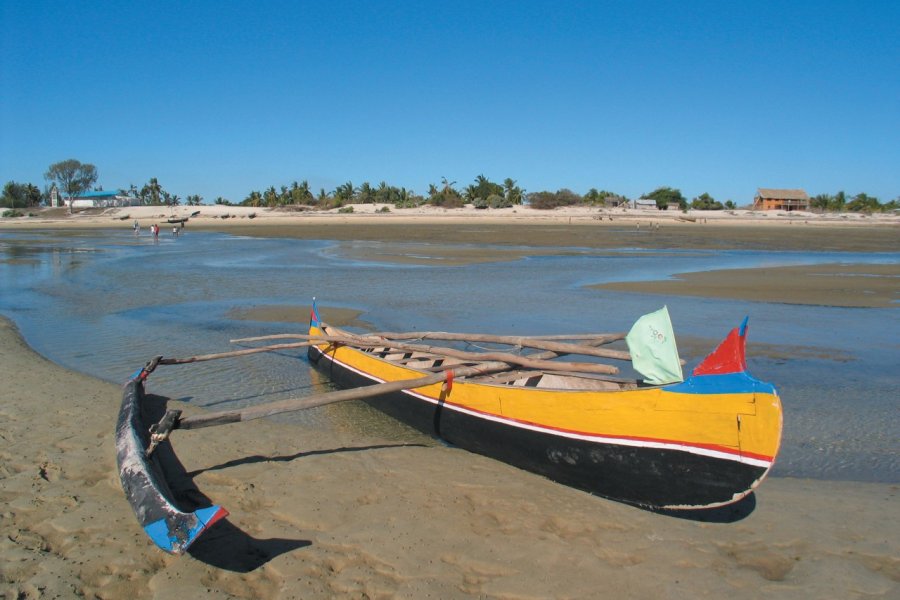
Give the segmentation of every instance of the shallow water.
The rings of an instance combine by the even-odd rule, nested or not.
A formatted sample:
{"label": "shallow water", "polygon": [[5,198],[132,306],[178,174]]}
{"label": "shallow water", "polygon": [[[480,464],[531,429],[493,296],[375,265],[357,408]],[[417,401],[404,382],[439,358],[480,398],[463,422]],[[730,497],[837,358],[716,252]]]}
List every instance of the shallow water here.
{"label": "shallow water", "polygon": [[[83,232],[0,232],[0,314],[13,319],[32,348],[63,366],[114,382],[121,382],[154,355],[187,356],[231,349],[228,339],[305,329],[305,325],[230,319],[230,310],[255,305],[304,305],[316,296],[320,305],[361,309],[363,318],[381,330],[447,330],[526,334],[627,330],[636,318],[667,303],[678,335],[708,339],[708,351],[746,315],[750,315],[751,373],[778,386],[785,408],[784,445],[774,474],[817,478],[900,482],[900,374],[896,373],[900,358],[900,310],[808,306],[638,294],[589,289],[585,285],[614,281],[664,278],[681,271],[841,262],[896,262],[900,255],[729,251],[592,250],[575,247],[564,256],[532,256],[517,261],[454,266],[379,263],[359,259],[360,252],[379,245],[368,241],[362,249],[352,243],[239,237],[186,230],[178,239],[164,233],[158,243],[125,230]],[[328,382],[311,370],[302,350],[159,369],[150,379],[151,390],[205,406],[229,408],[303,395],[328,388]],[[283,417],[329,427],[356,428],[388,437],[408,438],[417,434],[359,405],[338,405]],[[753,342],[805,349],[790,359],[771,353],[753,353]],[[688,355],[688,370],[703,357]],[[489,245],[470,247],[490,254]]]}

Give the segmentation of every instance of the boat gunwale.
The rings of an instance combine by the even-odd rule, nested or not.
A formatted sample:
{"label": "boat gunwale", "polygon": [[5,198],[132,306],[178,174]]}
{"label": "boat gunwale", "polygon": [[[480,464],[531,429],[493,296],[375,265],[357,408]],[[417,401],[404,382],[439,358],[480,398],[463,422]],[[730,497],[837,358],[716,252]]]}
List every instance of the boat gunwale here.
{"label": "boat gunwale", "polygon": [[[490,412],[453,401],[439,393],[436,397],[420,389],[402,390],[405,395],[415,397],[426,402],[454,410],[468,413],[476,417],[507,424],[512,427],[524,428],[569,438],[598,443],[670,449],[719,458],[725,460],[769,468],[773,465],[778,449],[771,455],[743,450],[739,443],[734,446],[725,444],[623,434],[613,434],[578,430],[522,419],[496,412]],[[656,403],[658,398],[647,399],[621,397],[639,393],[642,397],[648,392],[663,392],[679,394],[684,392],[671,392],[665,388],[678,384],[648,387],[635,390],[598,390],[542,388],[473,382],[460,379],[453,384],[507,391],[514,389],[536,394],[595,395],[614,398],[621,402],[639,401]],[[339,358],[334,351],[327,352],[322,349],[343,349],[352,351],[354,355],[376,360],[394,367],[413,370],[405,365],[397,365],[384,358],[351,346],[326,342],[321,345],[312,346],[329,359],[344,368],[377,383],[390,381]],[[340,330],[321,322],[319,328],[332,330]],[[753,397],[754,405],[756,395],[753,391],[743,393]],[[721,396],[734,396],[733,392]],[[719,396],[711,394],[701,394],[705,396]]]}

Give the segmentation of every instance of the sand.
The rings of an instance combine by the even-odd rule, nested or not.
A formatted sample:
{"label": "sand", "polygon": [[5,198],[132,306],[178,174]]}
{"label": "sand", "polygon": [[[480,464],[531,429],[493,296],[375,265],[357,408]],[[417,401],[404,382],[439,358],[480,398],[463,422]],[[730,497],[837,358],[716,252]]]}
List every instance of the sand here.
{"label": "sand", "polygon": [[[0,501],[0,589],[6,598],[165,598],[535,598],[700,598],[896,598],[900,592],[900,505],[897,485],[770,478],[748,502],[715,515],[723,522],[686,520],[630,507],[574,490],[489,459],[444,446],[412,432],[403,440],[380,438],[378,432],[317,429],[262,420],[210,429],[176,432],[172,438],[174,486],[185,502],[223,504],[232,514],[194,545],[190,556],[172,557],[156,549],[140,529],[118,483],[113,436],[122,388],[60,368],[31,352],[8,321],[0,320]],[[595,216],[551,217],[497,224],[491,216],[402,217],[410,221],[369,222],[385,215],[307,216],[248,217],[232,220],[263,236],[294,229],[309,237],[326,224],[334,225],[324,237],[368,235],[396,243],[414,242],[417,235],[447,236],[440,243],[477,242],[502,230],[503,244],[536,243],[522,232],[558,245],[595,238],[600,249],[609,237],[632,235],[653,244],[691,243],[690,247],[758,245],[761,234],[769,243],[851,247],[859,251],[898,251],[897,221],[735,223],[727,219],[718,224],[668,220],[657,230],[648,219],[601,226]],[[112,215],[36,218],[1,227],[67,228],[110,227]],[[293,222],[298,219],[318,219],[314,224]]]}
{"label": "sand", "polygon": [[184,468],[175,484],[198,502],[211,498],[232,513],[194,546],[191,556],[171,557],[154,548],[136,523],[118,483],[113,434],[121,387],[64,370],[31,352],[7,320],[0,322],[0,375],[5,389],[0,406],[3,427],[0,460],[3,536],[0,540],[0,573],[6,598],[68,597],[135,598],[235,597],[240,598],[464,598],[565,598],[606,596],[639,598],[754,597],[827,598],[894,597],[900,587],[900,506],[897,485],[774,479],[765,482],[750,504],[727,516],[735,522],[698,522],[653,513],[588,495],[492,460],[438,444],[412,433],[408,441],[385,440],[362,432],[326,432],[262,420],[173,435],[173,449]]}
{"label": "sand", "polygon": [[544,211],[523,207],[496,210],[420,208],[377,212],[382,205],[353,205],[354,213],[295,211],[214,205],[216,206],[142,207],[86,209],[71,215],[59,208],[34,211],[34,217],[0,218],[0,229],[33,229],[130,228],[136,219],[145,231],[153,222],[161,226],[161,235],[172,235],[168,218],[188,218],[187,229],[226,231],[239,235],[317,239],[438,244],[491,244],[518,246],[605,248],[648,248],[749,249],[869,252],[900,252],[900,215],[884,214],[869,216],[858,214],[832,215],[744,211],[667,211],[608,209],[573,207]]}
{"label": "sand", "polygon": [[590,286],[594,288],[657,294],[726,298],[742,300],[796,304],[883,308],[900,307],[900,263],[886,264],[831,264],[752,269],[734,269],[678,274],[670,281],[620,282]]}
{"label": "sand", "polygon": [[324,432],[262,420],[173,435],[173,449],[185,469],[176,487],[191,489],[194,500],[209,498],[229,509],[231,516],[196,543],[190,556],[172,557],[154,548],[138,526],[118,484],[113,435],[121,387],[67,371],[32,353],[8,321],[0,321],[0,377],[5,387],[0,406],[3,425],[0,464],[3,536],[0,540],[0,574],[5,598],[192,598],[196,597],[273,598],[578,598],[603,596],[629,598],[763,597],[844,598],[896,597],[900,584],[900,505],[897,485],[775,479],[766,480],[751,504],[728,516],[735,522],[697,522],[644,511],[582,493],[492,460],[436,444],[412,433],[405,443],[350,431]]}

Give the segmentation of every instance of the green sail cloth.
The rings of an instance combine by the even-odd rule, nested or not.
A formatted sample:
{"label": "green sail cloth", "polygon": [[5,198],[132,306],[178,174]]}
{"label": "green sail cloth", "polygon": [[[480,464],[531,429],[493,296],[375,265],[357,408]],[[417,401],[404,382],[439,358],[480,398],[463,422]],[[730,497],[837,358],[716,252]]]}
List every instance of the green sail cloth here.
{"label": "green sail cloth", "polygon": [[626,337],[626,341],[631,354],[633,367],[645,377],[644,381],[649,384],[660,385],[684,381],[670,317],[666,306],[657,311],[640,317],[635,323]]}

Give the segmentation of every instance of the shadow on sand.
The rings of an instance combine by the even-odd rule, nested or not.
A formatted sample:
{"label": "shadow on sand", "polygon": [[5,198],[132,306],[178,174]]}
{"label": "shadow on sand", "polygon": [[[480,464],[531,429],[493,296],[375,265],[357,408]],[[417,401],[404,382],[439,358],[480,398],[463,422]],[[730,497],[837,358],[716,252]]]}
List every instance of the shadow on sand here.
{"label": "shadow on sand", "polygon": [[655,513],[682,519],[708,523],[733,523],[742,520],[750,515],[756,508],[756,494],[752,492],[737,502],[726,506],[714,508],[695,510],[683,510],[661,509],[653,510]]}
{"label": "shadow on sand", "polygon": [[[220,569],[243,573],[254,571],[279,555],[312,545],[310,540],[281,538],[257,539],[243,531],[226,518],[216,523],[188,549],[188,554],[195,559]],[[240,465],[264,462],[286,462],[309,456],[342,452],[354,452],[396,447],[421,446],[420,444],[401,444],[352,447],[304,452],[283,456],[267,456],[255,455],[188,472],[176,455],[169,441],[159,445],[154,454],[171,492],[170,498],[182,511],[192,511],[215,504],[194,484],[194,477],[208,471],[220,470]],[[142,408],[142,418],[145,423],[157,423],[164,413],[169,399],[158,395],[146,394]]]}
{"label": "shadow on sand", "polygon": [[194,477],[208,471],[214,471],[242,465],[267,462],[289,462],[293,460],[310,456],[334,454],[349,452],[359,452],[393,448],[418,447],[429,447],[423,444],[419,444],[399,443],[400,444],[388,444],[352,447],[346,447],[324,450],[317,450],[305,452],[299,452],[291,455],[279,456],[273,456],[255,455],[229,461],[216,465],[192,471],[185,474],[189,477]]}

